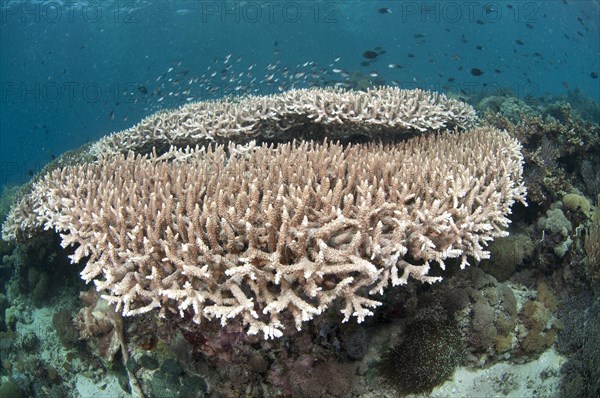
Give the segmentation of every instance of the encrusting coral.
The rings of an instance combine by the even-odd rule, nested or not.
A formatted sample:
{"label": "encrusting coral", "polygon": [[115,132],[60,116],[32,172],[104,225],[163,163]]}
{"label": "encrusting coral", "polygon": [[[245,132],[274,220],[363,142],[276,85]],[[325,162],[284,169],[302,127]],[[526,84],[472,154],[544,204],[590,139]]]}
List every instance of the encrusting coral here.
{"label": "encrusting coral", "polygon": [[[444,269],[447,258],[460,258],[461,267],[467,266],[467,255],[479,260],[490,255],[483,247],[495,237],[504,236],[512,203],[525,200],[520,145],[506,133],[490,128],[476,128],[466,132],[440,132],[387,143],[340,144],[327,141],[297,141],[275,144],[216,144],[143,155],[132,153],[108,150],[95,162],[57,169],[40,179],[10,214],[3,227],[3,239],[15,239],[33,234],[42,227],[60,232],[63,246],[76,245],[72,262],[87,258],[82,279],[94,282],[104,298],[125,315],[140,314],[159,307],[162,315],[170,313],[190,314],[195,321],[218,318],[222,324],[240,318],[250,335],[262,332],[266,338],[279,337],[290,320],[297,328],[332,305],[341,304],[345,321],[354,315],[360,323],[380,303],[371,297],[389,287],[407,283],[410,277],[430,284],[442,278],[428,274],[433,263]],[[366,130],[378,124],[391,131],[395,125],[382,117],[366,122]],[[230,113],[218,117],[239,118],[232,105],[223,105]],[[286,108],[303,109],[301,101]],[[324,124],[336,121],[312,120]],[[97,147],[109,148],[106,141]]]}

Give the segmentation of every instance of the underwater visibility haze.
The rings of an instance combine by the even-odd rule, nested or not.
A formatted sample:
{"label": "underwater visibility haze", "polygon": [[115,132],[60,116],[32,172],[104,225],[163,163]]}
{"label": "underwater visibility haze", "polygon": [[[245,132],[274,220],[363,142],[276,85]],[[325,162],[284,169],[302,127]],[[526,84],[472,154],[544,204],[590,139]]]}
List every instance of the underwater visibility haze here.
{"label": "underwater visibility haze", "polygon": [[600,389],[600,0],[404,1],[0,0],[0,396],[12,397],[599,397]]}

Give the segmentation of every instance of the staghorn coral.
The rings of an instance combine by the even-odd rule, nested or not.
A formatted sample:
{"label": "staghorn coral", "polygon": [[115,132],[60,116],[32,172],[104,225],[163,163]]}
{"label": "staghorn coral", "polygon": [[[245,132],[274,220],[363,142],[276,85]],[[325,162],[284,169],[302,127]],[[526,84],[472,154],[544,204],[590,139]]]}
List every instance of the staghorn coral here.
{"label": "staghorn coral", "polygon": [[91,146],[90,153],[101,155],[132,150],[140,153],[149,152],[155,147],[160,152],[172,146],[182,147],[200,145],[213,142],[247,142],[252,139],[287,140],[291,138],[320,138],[324,135],[330,138],[341,139],[350,135],[372,137],[378,133],[410,133],[459,128],[466,129],[475,125],[475,112],[472,107],[458,100],[449,99],[442,94],[419,90],[402,90],[397,88],[383,87],[365,91],[346,91],[338,89],[298,89],[271,96],[246,96],[213,101],[206,101],[189,104],[174,110],[159,112],[145,119],[130,129],[105,137]]}
{"label": "staghorn coral", "polygon": [[402,135],[406,137],[412,134],[435,131],[443,128],[463,130],[476,125],[475,111],[470,105],[438,93],[418,89],[408,90],[386,87],[368,88],[364,91],[347,91],[335,88],[319,88],[291,90],[281,94],[266,96],[242,96],[187,104],[177,109],[160,111],[144,119],[133,127],[105,137],[98,141],[64,153],[49,163],[27,183],[16,190],[7,203],[23,203],[36,182],[55,169],[92,162],[101,156],[132,151],[143,154],[167,152],[171,146],[182,147],[230,142],[247,143],[254,139],[260,142],[285,142],[295,139],[339,139],[346,142]]}
{"label": "staghorn coral", "polygon": [[9,216],[2,231],[6,240],[29,235],[42,227],[60,232],[63,246],[77,245],[72,261],[88,260],[81,277],[96,284],[96,288],[125,315],[136,315],[160,307],[162,316],[170,313],[191,314],[197,323],[203,318],[219,319],[224,325],[234,318],[241,319],[249,334],[263,332],[266,338],[281,336],[285,324],[291,319],[297,328],[335,303],[341,303],[344,322],[354,315],[360,323],[380,303],[370,297],[391,285],[405,284],[410,277],[430,284],[442,278],[428,273],[435,262],[443,269],[447,258],[461,258],[461,267],[467,266],[467,256],[483,259],[490,255],[483,247],[495,237],[504,236],[511,205],[517,200],[524,202],[525,189],[522,183],[522,158],[519,144],[507,134],[491,128],[479,128],[463,133],[443,133],[419,136],[399,143],[348,145],[308,142],[273,145],[220,145],[184,150],[173,149],[162,155],[104,155],[95,163],[57,169],[40,180]]}

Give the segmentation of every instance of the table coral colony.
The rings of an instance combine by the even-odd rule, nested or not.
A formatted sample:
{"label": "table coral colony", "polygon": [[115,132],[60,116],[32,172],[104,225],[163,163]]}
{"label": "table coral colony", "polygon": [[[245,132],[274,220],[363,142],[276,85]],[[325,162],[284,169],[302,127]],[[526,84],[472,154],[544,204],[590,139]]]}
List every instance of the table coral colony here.
{"label": "table coral colony", "polygon": [[87,156],[69,166],[58,167],[37,179],[12,209],[3,227],[4,240],[23,239],[47,228],[60,233],[63,246],[75,246],[72,262],[87,261],[81,278],[94,282],[99,293],[125,315],[135,315],[158,309],[162,316],[190,314],[196,322],[216,318],[223,324],[240,320],[250,335],[262,332],[265,338],[281,337],[287,325],[298,328],[333,305],[339,306],[346,322],[351,316],[362,322],[381,303],[375,298],[390,286],[403,285],[411,279],[432,283],[442,277],[429,275],[433,265],[443,269],[448,258],[457,258],[463,268],[469,256],[478,260],[490,256],[484,246],[495,237],[504,236],[512,203],[525,201],[526,190],[522,182],[523,160],[519,143],[505,132],[478,125],[474,110],[468,105],[433,92],[380,88],[359,92],[325,89],[294,90],[281,94],[201,102],[152,115],[130,129],[103,138],[87,149]]}

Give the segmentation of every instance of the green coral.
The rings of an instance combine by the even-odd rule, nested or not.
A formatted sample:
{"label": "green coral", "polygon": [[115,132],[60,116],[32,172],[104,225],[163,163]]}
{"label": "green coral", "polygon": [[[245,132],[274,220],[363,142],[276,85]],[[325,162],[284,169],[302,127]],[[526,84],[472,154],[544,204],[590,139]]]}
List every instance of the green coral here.
{"label": "green coral", "polygon": [[0,398],[25,398],[25,394],[18,388],[17,384],[12,381],[8,381],[4,383],[3,382],[0,386]]}
{"label": "green coral", "polygon": [[589,217],[591,212],[591,205],[588,199],[580,194],[574,193],[570,193],[563,196],[562,200],[563,206],[566,210],[573,212],[579,212],[583,214],[587,217]]}
{"label": "green coral", "polygon": [[506,281],[514,272],[517,266],[523,263],[524,259],[531,256],[534,251],[534,245],[530,237],[525,234],[518,233],[512,234],[506,237],[495,239],[491,244],[489,248],[491,255],[490,259],[482,262],[481,267],[485,272],[495,277],[500,282]]}
{"label": "green coral", "polygon": [[488,96],[483,99],[477,104],[476,109],[479,113],[483,114],[490,111],[492,112],[499,113],[514,123],[521,121],[523,113],[531,117],[535,116],[537,112],[523,101],[517,98],[510,96]]}
{"label": "green coral", "polygon": [[15,330],[18,319],[18,315],[19,311],[16,307],[9,307],[5,309],[4,315],[4,319],[5,325],[7,330],[11,331]]}
{"label": "green coral", "polygon": [[563,258],[570,248],[572,243],[572,240],[570,236],[572,229],[572,224],[566,217],[560,208],[555,208],[547,211],[546,216],[541,218],[538,222],[538,226],[545,231],[553,235],[563,236],[563,238],[560,243],[556,244],[553,250],[555,255],[561,258]]}

